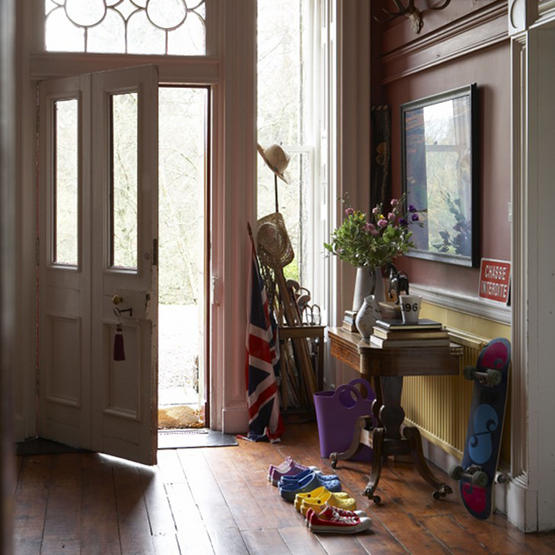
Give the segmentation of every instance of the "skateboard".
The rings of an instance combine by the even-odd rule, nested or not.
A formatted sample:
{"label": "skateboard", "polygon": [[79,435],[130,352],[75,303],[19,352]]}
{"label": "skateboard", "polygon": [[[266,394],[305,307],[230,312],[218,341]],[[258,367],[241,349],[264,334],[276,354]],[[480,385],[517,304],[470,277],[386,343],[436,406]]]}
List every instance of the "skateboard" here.
{"label": "skateboard", "polygon": [[510,341],[502,338],[491,340],[481,351],[475,367],[466,367],[464,371],[465,379],[474,380],[471,406],[463,457],[461,464],[453,467],[450,472],[452,478],[459,481],[459,487],[463,503],[470,514],[479,519],[487,519],[491,513],[493,492],[500,450],[507,395],[508,376],[511,353]]}

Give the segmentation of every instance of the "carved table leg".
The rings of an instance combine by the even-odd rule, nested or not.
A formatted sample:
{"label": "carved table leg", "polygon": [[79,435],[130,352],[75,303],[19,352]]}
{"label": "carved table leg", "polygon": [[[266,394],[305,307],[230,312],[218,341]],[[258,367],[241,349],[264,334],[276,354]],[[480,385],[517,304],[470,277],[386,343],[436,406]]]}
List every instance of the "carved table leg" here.
{"label": "carved table leg", "polygon": [[403,429],[403,435],[409,440],[411,452],[416,468],[422,477],[434,488],[433,497],[437,499],[453,492],[451,487],[447,484],[438,480],[429,467],[425,459],[423,454],[421,436],[419,431],[416,427],[408,426]]}
{"label": "carved table leg", "polygon": [[381,424],[385,430],[385,439],[401,439],[401,426],[404,420],[405,414],[400,404],[403,382],[403,376],[389,376],[381,378],[381,384],[383,403],[379,413]]}
{"label": "carved table leg", "polygon": [[382,465],[383,456],[384,428],[375,428],[372,436],[373,454],[371,472],[369,480],[363,493],[365,495],[370,499],[371,499],[377,504],[381,503],[381,499],[378,495],[374,495],[380,477]]}
{"label": "carved table leg", "polygon": [[334,452],[330,454],[330,460],[332,468],[336,468],[338,460],[345,460],[351,458],[356,452],[360,444],[360,440],[361,432],[365,425],[365,421],[368,416],[363,416],[358,418],[357,422],[355,423],[352,441],[351,444],[346,451],[340,453],[338,452]]}

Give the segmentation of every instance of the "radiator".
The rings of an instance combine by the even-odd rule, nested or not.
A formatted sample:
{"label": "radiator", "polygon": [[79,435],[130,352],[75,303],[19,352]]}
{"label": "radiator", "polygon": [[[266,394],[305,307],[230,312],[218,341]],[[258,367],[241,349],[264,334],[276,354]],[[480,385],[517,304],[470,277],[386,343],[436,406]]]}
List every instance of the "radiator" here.
{"label": "radiator", "polygon": [[404,379],[402,403],[408,423],[417,426],[424,437],[456,457],[462,457],[468,422],[473,383],[463,378],[463,366],[475,364],[480,350],[487,344],[488,339],[472,335],[462,331],[453,329],[448,329],[451,341],[463,346],[463,354],[460,360],[459,375],[449,376],[426,376],[408,377]]}

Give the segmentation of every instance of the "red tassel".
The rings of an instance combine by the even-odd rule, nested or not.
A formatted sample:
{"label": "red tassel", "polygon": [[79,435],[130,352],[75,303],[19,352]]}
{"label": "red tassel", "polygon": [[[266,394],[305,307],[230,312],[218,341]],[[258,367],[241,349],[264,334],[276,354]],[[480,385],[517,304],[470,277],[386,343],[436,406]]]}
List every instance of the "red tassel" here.
{"label": "red tassel", "polygon": [[114,339],[113,361],[124,361],[125,359],[124,341],[121,324],[117,324]]}

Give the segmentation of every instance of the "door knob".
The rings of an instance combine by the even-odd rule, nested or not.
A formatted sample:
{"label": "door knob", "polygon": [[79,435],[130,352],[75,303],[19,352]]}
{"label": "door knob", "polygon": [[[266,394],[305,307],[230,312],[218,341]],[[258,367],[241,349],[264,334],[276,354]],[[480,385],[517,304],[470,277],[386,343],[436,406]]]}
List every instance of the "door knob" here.
{"label": "door knob", "polygon": [[122,296],[118,295],[114,295],[112,298],[112,303],[115,305],[121,304],[123,301],[124,300]]}

